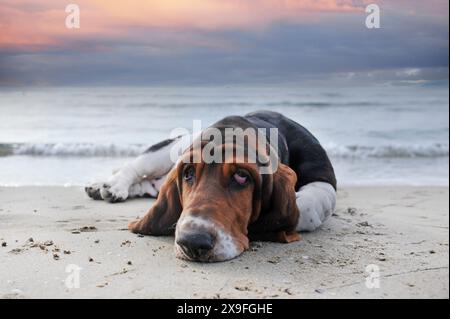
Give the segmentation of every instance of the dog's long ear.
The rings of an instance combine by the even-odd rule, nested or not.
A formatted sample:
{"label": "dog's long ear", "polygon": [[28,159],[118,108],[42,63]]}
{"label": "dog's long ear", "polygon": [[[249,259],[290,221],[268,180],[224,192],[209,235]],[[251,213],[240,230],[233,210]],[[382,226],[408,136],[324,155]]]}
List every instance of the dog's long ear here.
{"label": "dog's long ear", "polygon": [[162,186],[156,201],[145,216],[139,220],[131,222],[128,227],[131,232],[140,234],[157,236],[162,235],[170,235],[174,233],[176,223],[182,211],[182,207],[180,199],[180,194],[177,183],[177,169],[173,168],[169,173],[166,180]]}
{"label": "dog's long ear", "polygon": [[248,226],[250,240],[260,240],[280,242],[292,242],[300,239],[299,235],[295,230],[299,217],[299,210],[296,203],[296,199],[295,186],[297,178],[295,172],[286,165],[280,163],[276,172],[266,182],[270,185],[263,185],[263,189],[271,190],[271,194],[263,194],[270,197],[262,207],[258,219]]}

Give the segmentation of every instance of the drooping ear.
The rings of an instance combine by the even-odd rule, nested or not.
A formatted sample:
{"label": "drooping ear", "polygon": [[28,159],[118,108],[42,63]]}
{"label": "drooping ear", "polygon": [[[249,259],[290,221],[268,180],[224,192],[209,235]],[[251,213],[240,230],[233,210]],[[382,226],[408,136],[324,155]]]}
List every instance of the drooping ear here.
{"label": "drooping ear", "polygon": [[286,165],[280,163],[277,170],[268,181],[272,185],[267,185],[263,188],[271,190],[271,194],[264,194],[261,196],[270,196],[270,199],[261,207],[261,211],[257,220],[248,226],[250,240],[260,240],[280,242],[285,243],[300,240],[300,236],[295,230],[299,217],[299,210],[296,203],[296,199],[295,186],[297,179],[295,172]]}
{"label": "drooping ear", "polygon": [[159,194],[156,201],[144,217],[136,221],[131,222],[128,227],[131,232],[140,234],[157,236],[164,235],[170,235],[174,233],[176,222],[177,222],[182,211],[182,207],[180,199],[180,194],[177,183],[177,177],[178,173],[176,168],[173,168],[168,174],[167,179],[161,187]]}

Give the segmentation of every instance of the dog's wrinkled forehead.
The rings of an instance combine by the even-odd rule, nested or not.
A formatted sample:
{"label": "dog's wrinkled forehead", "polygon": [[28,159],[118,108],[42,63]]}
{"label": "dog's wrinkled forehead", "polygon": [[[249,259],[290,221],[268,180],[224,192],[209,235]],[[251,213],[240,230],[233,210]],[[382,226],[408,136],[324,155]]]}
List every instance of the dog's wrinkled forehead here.
{"label": "dog's wrinkled forehead", "polygon": [[266,167],[271,165],[275,162],[278,163],[278,150],[272,148],[265,137],[241,131],[232,134],[222,133],[225,131],[214,128],[208,128],[198,137],[192,143],[185,151],[178,160],[184,163],[204,163],[208,164],[217,163],[246,163],[255,164],[259,167]]}

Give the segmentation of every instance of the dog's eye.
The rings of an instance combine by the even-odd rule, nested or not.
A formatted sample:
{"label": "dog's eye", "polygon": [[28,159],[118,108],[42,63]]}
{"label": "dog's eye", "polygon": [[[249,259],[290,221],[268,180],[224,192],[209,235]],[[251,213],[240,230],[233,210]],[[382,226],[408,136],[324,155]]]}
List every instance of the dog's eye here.
{"label": "dog's eye", "polygon": [[183,174],[183,179],[188,182],[192,182],[195,176],[195,168],[192,166],[188,166],[184,169]]}
{"label": "dog's eye", "polygon": [[250,179],[250,175],[249,174],[246,170],[240,169],[238,169],[234,174],[233,176],[233,180],[239,185],[243,186],[247,184],[248,183]]}

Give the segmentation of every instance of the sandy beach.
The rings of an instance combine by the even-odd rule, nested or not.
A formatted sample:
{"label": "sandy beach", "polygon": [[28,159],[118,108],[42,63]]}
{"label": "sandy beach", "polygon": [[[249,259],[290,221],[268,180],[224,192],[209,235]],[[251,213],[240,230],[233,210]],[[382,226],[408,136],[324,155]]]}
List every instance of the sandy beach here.
{"label": "sandy beach", "polygon": [[[0,298],[274,298],[449,298],[449,189],[445,187],[393,187],[357,187],[340,189],[337,211],[318,232],[303,234],[303,240],[292,244],[253,243],[251,249],[232,261],[212,264],[193,263],[175,259],[173,251],[173,237],[140,237],[126,230],[127,222],[145,213],[152,203],[152,199],[141,199],[113,205],[88,199],[80,187],[32,187],[0,188]],[[73,268],[79,269],[79,287],[67,285],[67,277],[74,274]],[[379,274],[366,272],[368,264],[371,270],[379,269]]]}

